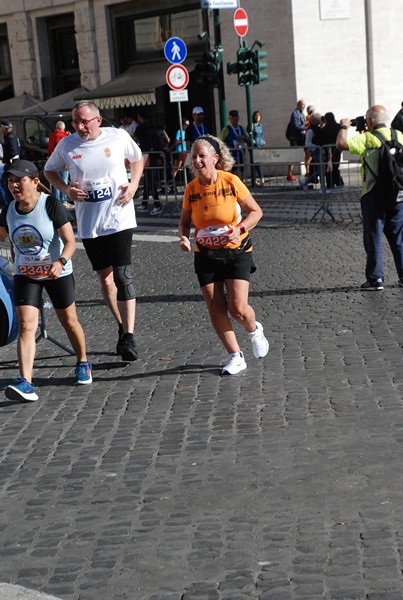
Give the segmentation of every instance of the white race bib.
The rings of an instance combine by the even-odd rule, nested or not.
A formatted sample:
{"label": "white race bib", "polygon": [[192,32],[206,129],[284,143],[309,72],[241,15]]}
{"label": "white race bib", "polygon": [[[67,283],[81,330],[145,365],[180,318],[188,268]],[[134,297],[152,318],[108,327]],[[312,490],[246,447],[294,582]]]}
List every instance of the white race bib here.
{"label": "white race bib", "polygon": [[87,197],[84,201],[91,202],[100,202],[107,201],[112,199],[112,190],[111,181],[109,177],[103,177],[105,178],[94,180],[84,180],[81,185],[82,189],[87,192]]}
{"label": "white race bib", "polygon": [[52,261],[49,254],[44,254],[40,255],[31,256],[27,255],[20,255],[18,266],[18,270],[19,274],[34,279],[42,279],[48,277],[48,272],[52,263]]}
{"label": "white race bib", "polygon": [[211,226],[206,228],[205,228],[198,231],[196,237],[196,241],[203,246],[210,248],[221,248],[225,246],[229,243],[228,234],[231,230],[229,226]]}

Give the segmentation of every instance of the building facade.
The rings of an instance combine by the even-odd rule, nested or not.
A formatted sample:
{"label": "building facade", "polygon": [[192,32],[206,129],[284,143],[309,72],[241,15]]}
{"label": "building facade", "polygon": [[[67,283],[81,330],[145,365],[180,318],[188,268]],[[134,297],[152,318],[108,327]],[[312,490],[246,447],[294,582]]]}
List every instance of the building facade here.
{"label": "building facade", "polygon": [[[180,37],[187,43],[188,54],[184,64],[190,72],[189,101],[181,103],[182,115],[190,118],[193,105],[203,105],[210,131],[218,132],[223,124],[223,110],[239,109],[243,125],[247,120],[245,88],[237,85],[237,75],[227,76],[225,64],[236,59],[236,53],[241,41],[235,31],[233,21],[234,9],[209,10],[201,9],[201,2],[189,0],[16,0],[0,4],[0,99],[27,93],[44,100],[80,87],[88,89],[87,96],[99,102],[103,111],[117,120],[121,113],[130,111],[135,114],[136,106],[148,105],[155,121],[166,125],[171,135],[178,125],[178,104],[170,101],[165,72],[169,65],[164,56],[164,44],[171,36]],[[379,0],[242,0],[241,5],[248,13],[249,29],[243,41],[251,47],[256,39],[265,42],[269,75],[268,80],[250,88],[252,108],[262,112],[267,144],[274,146],[287,145],[284,133],[291,111],[300,97],[323,113],[333,111],[337,119],[345,116],[353,117],[363,114],[370,103],[385,104],[392,118],[403,99],[403,87],[400,83],[400,67],[403,54],[402,25],[403,18],[399,0],[390,0],[386,3]],[[215,46],[220,41],[223,49],[224,87],[221,92],[201,79],[194,67],[205,50]]]}

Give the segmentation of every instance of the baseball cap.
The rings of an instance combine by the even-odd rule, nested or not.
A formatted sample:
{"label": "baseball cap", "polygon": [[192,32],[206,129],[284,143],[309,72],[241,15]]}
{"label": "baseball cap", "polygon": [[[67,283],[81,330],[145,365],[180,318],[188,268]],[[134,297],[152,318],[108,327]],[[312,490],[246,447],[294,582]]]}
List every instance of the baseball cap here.
{"label": "baseball cap", "polygon": [[5,127],[9,127],[8,128],[12,127],[12,125],[10,121],[6,119],[2,119],[0,122],[0,126],[1,125]]}
{"label": "baseball cap", "polygon": [[192,111],[192,114],[199,114],[204,113],[204,109],[200,106],[195,106]]}
{"label": "baseball cap", "polygon": [[19,159],[12,162],[5,170],[6,175],[12,174],[17,177],[21,177],[28,176],[34,178],[39,178],[39,173],[37,168],[35,164],[31,162],[26,160]]}

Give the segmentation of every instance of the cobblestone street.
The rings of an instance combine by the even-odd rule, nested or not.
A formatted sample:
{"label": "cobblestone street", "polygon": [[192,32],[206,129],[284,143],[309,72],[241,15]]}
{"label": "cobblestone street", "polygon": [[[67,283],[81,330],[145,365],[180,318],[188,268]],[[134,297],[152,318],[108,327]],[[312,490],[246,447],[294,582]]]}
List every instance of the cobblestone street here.
{"label": "cobblestone street", "polygon": [[[358,204],[340,202],[331,206],[337,222],[310,220],[317,207],[298,200],[285,206],[277,201],[265,204],[265,219],[253,233],[257,271],[252,278],[250,300],[271,344],[267,358],[255,361],[246,334],[237,329],[248,367],[240,376],[219,377],[219,368],[226,354],[214,333],[193,272],[193,257],[180,251],[173,218],[152,228],[144,218],[133,238],[133,261],[138,295],[136,337],[140,358],[136,363],[123,365],[114,353],[118,331],[101,298],[99,286],[82,248],[75,255],[78,309],[94,370],[93,386],[73,386],[75,360],[48,340],[38,342],[34,379],[41,400],[23,405],[0,398],[0,453],[1,583],[6,584],[1,600],[9,599],[14,584],[67,600],[403,600],[402,556],[403,372],[402,290],[398,285],[390,250],[385,246],[386,279],[384,292],[363,292],[364,254]],[[0,389],[16,374],[16,343],[0,348]],[[46,311],[48,333],[67,344],[52,309]]]}

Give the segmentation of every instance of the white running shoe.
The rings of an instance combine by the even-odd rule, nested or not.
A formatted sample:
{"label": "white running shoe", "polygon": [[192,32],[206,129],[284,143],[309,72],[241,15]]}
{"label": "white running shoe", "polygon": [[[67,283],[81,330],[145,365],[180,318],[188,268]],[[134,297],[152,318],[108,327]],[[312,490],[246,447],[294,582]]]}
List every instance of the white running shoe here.
{"label": "white running shoe", "polygon": [[264,334],[262,324],[256,321],[256,330],[253,332],[248,334],[251,340],[253,353],[254,357],[258,359],[262,358],[266,356],[269,350],[269,343]]}
{"label": "white running shoe", "polygon": [[238,374],[238,373],[247,368],[247,365],[244,358],[243,351],[238,353],[233,353],[229,355],[229,359],[227,363],[222,367],[221,371],[221,375],[227,374],[232,375]]}

